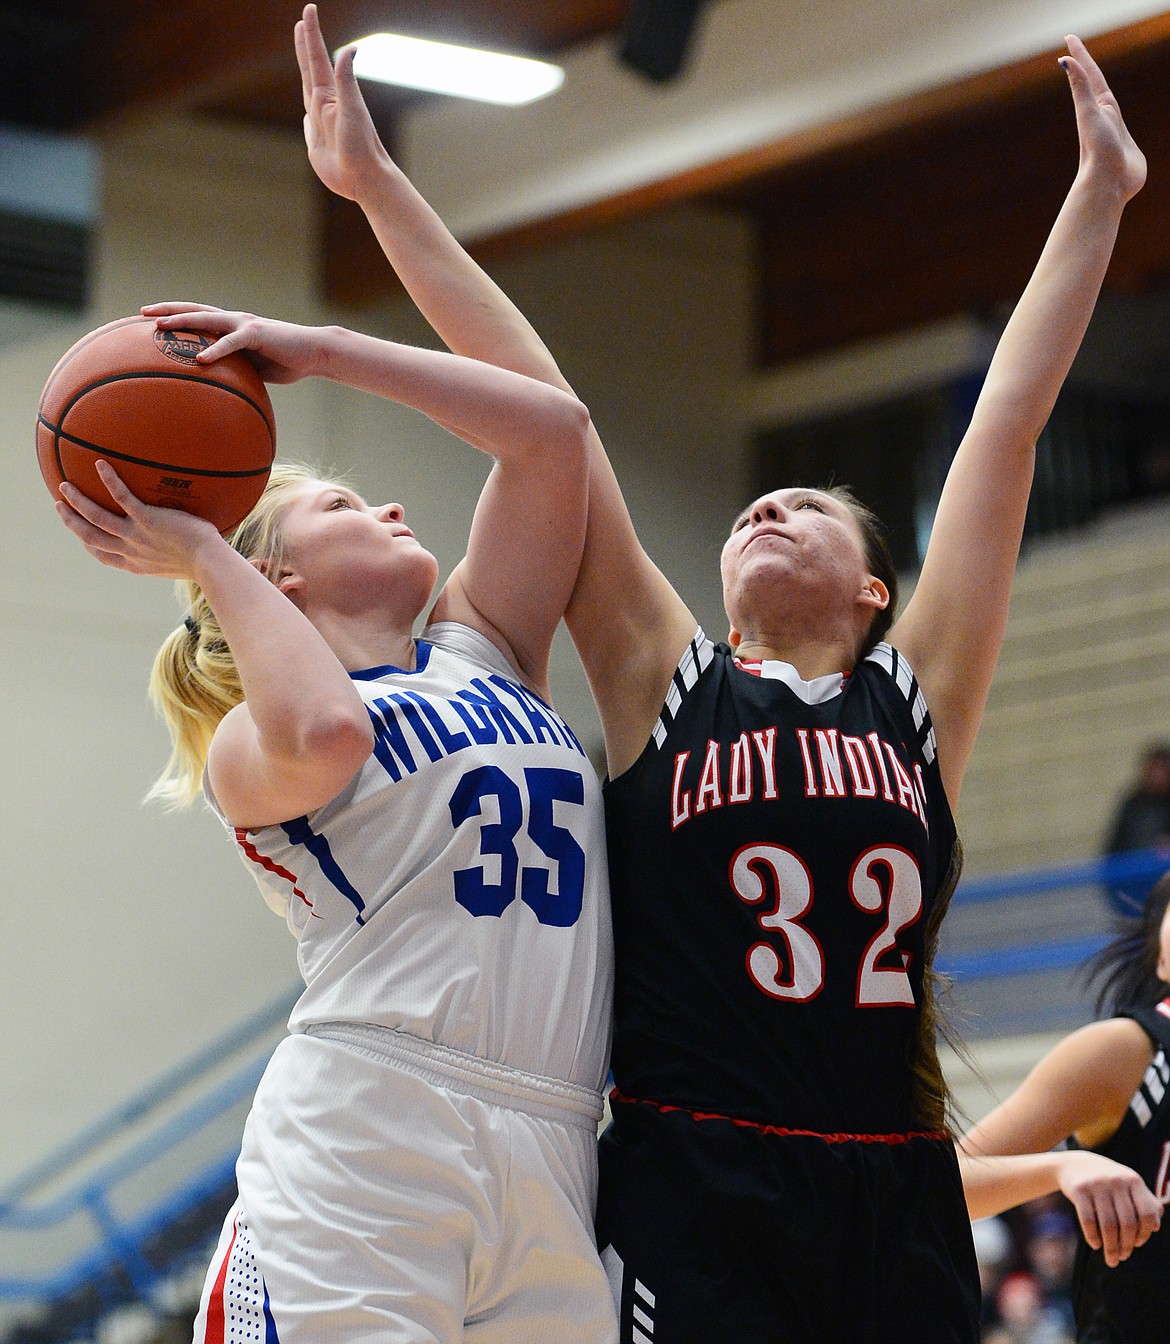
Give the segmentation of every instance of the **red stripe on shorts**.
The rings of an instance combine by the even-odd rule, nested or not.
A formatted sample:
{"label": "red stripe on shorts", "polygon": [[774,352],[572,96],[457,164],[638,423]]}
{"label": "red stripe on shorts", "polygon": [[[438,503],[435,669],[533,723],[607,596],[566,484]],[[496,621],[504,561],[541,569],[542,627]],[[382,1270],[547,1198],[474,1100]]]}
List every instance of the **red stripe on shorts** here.
{"label": "red stripe on shorts", "polygon": [[768,1125],[718,1113],[700,1112],[681,1106],[660,1103],[641,1098],[628,1097],[615,1087],[609,1095],[612,1102],[650,1106],[661,1113],[682,1112],[697,1121],[721,1120],[768,1135],[784,1137],[813,1137],[829,1143],[855,1142],[894,1145],[918,1139],[949,1140],[952,1136],[946,1131],[915,1131],[904,1133],[882,1134],[852,1133],[829,1133]]}
{"label": "red stripe on shorts", "polygon": [[233,1225],[232,1237],[210,1294],[206,1316],[206,1327],[203,1344],[225,1344],[225,1324],[224,1291],[228,1269],[238,1229],[238,1219]]}

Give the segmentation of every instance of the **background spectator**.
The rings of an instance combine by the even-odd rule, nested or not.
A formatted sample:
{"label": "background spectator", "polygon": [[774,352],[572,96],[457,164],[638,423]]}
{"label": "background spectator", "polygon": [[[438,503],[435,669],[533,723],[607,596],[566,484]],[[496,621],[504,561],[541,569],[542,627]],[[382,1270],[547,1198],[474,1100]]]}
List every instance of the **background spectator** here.
{"label": "background spectator", "polygon": [[[1156,742],[1148,745],[1143,756],[1136,785],[1119,803],[1105,847],[1105,855],[1159,847],[1170,848],[1170,743]],[[1153,876],[1112,882],[1105,890],[1106,898],[1117,913],[1130,917],[1138,916],[1154,880]]]}

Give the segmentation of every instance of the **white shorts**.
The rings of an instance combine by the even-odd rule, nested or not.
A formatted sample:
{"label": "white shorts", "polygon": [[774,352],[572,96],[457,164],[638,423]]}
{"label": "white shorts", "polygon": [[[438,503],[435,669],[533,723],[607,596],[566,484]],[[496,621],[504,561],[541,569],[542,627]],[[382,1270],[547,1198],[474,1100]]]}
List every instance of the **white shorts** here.
{"label": "white shorts", "polygon": [[228,1216],[205,1285],[194,1334],[199,1344],[615,1344],[618,1329],[611,1294],[594,1242],[597,1098],[588,1090],[520,1074],[377,1028],[346,1025],[290,1036],[279,1045],[257,1090],[237,1166],[239,1201]]}

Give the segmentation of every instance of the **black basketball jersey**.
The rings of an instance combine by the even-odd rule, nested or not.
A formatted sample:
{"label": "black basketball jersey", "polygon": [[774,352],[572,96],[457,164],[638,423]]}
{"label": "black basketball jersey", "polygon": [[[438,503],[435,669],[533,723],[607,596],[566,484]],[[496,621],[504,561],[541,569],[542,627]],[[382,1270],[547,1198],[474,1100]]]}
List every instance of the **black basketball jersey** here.
{"label": "black basketball jersey", "polygon": [[[1106,1266],[1102,1254],[1081,1241],[1074,1269],[1073,1296],[1079,1344],[1165,1344],[1170,1338],[1170,1223],[1113,1269]],[[1170,996],[1152,1008],[1125,1013],[1139,1023],[1154,1043],[1155,1054],[1117,1132],[1096,1150],[1136,1170],[1163,1203],[1170,1202]]]}
{"label": "black basketball jersey", "polygon": [[894,648],[882,643],[852,672],[803,682],[786,663],[740,664],[726,645],[713,645],[700,630],[681,661],[651,741],[633,767],[605,787],[617,964],[613,1069],[618,1096],[767,1126],[826,1134],[900,1134],[922,1128],[914,1114],[911,1071],[923,989],[924,929],[951,872],[957,833],[938,770],[932,724],[912,671]]}

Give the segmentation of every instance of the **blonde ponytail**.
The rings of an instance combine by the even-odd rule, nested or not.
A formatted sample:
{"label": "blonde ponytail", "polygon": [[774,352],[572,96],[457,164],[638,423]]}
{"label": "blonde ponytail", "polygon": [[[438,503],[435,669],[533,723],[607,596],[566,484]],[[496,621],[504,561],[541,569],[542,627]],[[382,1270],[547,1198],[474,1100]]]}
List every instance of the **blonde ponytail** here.
{"label": "blonde ponytail", "polygon": [[[165,768],[146,796],[173,809],[190,805],[200,795],[203,772],[213,735],[224,715],[244,699],[238,671],[215,614],[197,584],[182,580],[175,586],[187,616],[162,644],[154,660],[149,683],[150,698],[167,725],[173,748]],[[282,569],[284,542],[280,521],[290,494],[304,484],[333,482],[307,466],[280,464],[274,467],[262,498],[229,538],[233,547],[267,574],[278,574]]]}

